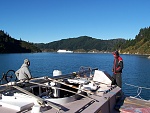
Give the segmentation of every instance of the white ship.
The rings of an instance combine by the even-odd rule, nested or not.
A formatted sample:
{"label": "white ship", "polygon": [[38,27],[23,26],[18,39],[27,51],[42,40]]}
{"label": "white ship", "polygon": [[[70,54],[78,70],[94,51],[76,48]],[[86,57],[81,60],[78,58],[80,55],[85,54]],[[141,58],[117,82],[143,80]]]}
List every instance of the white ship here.
{"label": "white ship", "polygon": [[60,50],[60,49],[56,52],[61,53],[73,53],[73,51],[65,50]]}

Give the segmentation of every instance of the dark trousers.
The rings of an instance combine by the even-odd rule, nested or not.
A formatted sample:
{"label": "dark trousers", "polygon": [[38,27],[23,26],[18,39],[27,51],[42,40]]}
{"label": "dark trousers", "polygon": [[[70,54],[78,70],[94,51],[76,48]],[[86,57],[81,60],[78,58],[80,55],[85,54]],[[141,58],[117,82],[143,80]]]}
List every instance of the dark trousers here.
{"label": "dark trousers", "polygon": [[113,74],[112,79],[113,77],[113,81],[112,84],[115,84],[121,88],[122,88],[122,74],[120,73],[115,73],[117,74]]}

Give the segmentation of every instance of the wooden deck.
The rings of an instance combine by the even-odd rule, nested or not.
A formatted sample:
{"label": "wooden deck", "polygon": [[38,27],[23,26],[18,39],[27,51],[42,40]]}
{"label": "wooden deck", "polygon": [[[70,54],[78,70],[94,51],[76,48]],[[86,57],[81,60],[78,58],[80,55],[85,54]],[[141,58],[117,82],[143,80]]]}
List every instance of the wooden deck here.
{"label": "wooden deck", "polygon": [[119,111],[122,113],[150,113],[150,101],[148,101],[136,98],[132,97],[126,97],[123,102],[123,104],[120,108]]}

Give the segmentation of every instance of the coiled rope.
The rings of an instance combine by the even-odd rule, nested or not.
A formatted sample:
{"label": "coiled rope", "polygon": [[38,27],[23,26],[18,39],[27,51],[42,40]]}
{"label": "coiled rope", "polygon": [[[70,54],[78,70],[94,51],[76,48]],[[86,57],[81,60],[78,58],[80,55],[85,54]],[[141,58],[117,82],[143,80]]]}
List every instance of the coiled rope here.
{"label": "coiled rope", "polygon": [[[126,83],[125,84],[127,85],[138,88],[137,91],[137,95],[133,97],[135,98],[140,97],[138,98],[142,99],[140,95],[142,91],[142,89],[145,89],[150,90],[150,88],[138,86]],[[143,98],[143,100],[144,100],[144,99]]]}

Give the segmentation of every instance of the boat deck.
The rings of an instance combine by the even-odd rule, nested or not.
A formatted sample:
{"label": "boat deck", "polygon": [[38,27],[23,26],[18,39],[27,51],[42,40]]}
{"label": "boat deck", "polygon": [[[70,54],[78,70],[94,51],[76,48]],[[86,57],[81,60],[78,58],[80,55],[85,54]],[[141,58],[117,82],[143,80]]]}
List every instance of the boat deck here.
{"label": "boat deck", "polygon": [[[143,100],[135,98],[127,97],[126,98],[122,97],[123,92],[122,92],[121,88],[115,85],[111,85],[111,80],[110,80],[108,75],[105,73],[101,71],[95,71],[96,75],[95,73],[93,80],[89,79],[90,83],[86,82],[87,78],[71,79],[66,79],[71,83],[81,82],[87,83],[81,86],[83,86],[89,90],[85,90],[81,89],[77,91],[87,92],[86,93],[88,94],[86,95],[78,95],[83,93],[79,92],[75,92],[71,95],[68,93],[65,94],[69,95],[68,97],[64,96],[60,98],[60,96],[56,96],[55,98],[50,98],[47,96],[45,96],[49,98],[43,98],[37,95],[41,95],[42,90],[44,90],[50,87],[55,88],[46,83],[49,83],[50,79],[43,77],[45,78],[37,78],[30,81],[28,82],[30,83],[22,84],[18,83],[14,85],[13,84],[9,85],[8,84],[2,85],[1,84],[0,91],[0,113],[54,113],[150,113],[150,101]],[[71,86],[71,90],[75,89],[75,85],[72,89],[72,83],[70,86],[70,84],[62,83],[61,81],[57,81],[57,83],[59,82],[63,88],[67,88],[65,90],[69,89]],[[66,98],[71,101],[67,101],[63,103],[58,103],[55,101],[59,100],[62,102],[62,100]],[[33,95],[34,91],[39,94]],[[71,97],[73,96],[74,98],[72,102]],[[92,88],[94,89],[90,90],[87,88]],[[16,93],[14,92],[18,92],[18,96]],[[44,102],[46,104],[41,104]],[[64,84],[65,84],[66,87],[64,87]],[[61,91],[59,90],[54,90],[57,91]],[[13,92],[13,95],[10,94]],[[75,98],[77,97],[79,96],[79,98]],[[55,80],[51,81],[52,82]],[[51,100],[53,99],[54,101]],[[57,110],[59,109],[60,111]]]}
{"label": "boat deck", "polygon": [[[109,108],[107,112],[106,111],[107,108],[99,109],[101,111],[95,111],[95,109],[98,109],[100,105],[100,103],[90,99],[84,98],[83,99],[76,101],[70,103],[65,105],[66,106],[61,106],[63,111],[59,111],[62,113],[92,113],[110,113],[109,111]],[[113,108],[110,103],[112,102],[109,103],[111,108],[113,112],[110,112],[113,113],[150,113],[150,102],[148,101],[143,100],[135,98],[127,97],[126,97],[123,103],[123,104],[119,110],[120,111],[118,111],[114,109]],[[8,108],[2,107],[0,105],[0,109],[1,113],[16,113],[16,111],[11,109],[6,109]],[[54,113],[58,112],[54,109],[50,107],[50,108],[43,112],[44,113]],[[102,102],[105,102],[104,98],[102,99],[102,98],[98,100],[101,101],[101,104],[105,104]],[[31,113],[31,110],[27,110],[25,111],[22,112],[24,113]],[[89,109],[85,109],[88,107],[89,107]],[[102,111],[105,109],[105,112]],[[96,97],[95,95],[95,99],[97,99]],[[19,113],[23,113],[21,112],[19,112]],[[107,104],[108,104],[108,103],[104,103]]]}
{"label": "boat deck", "polygon": [[[62,105],[57,105],[63,109],[59,112],[62,113],[110,113],[111,110],[111,113],[119,113],[117,110],[116,112],[114,108],[114,104],[116,101],[116,96],[115,94],[121,90],[119,89],[121,88],[117,87],[113,89],[108,93],[107,93],[102,96],[101,97],[101,92],[100,92],[96,94],[95,94],[88,96],[92,98],[82,98],[78,100]],[[3,113],[32,113],[32,109],[27,109],[23,111],[18,111],[11,109],[6,108],[8,107],[4,107],[0,106],[0,112]],[[47,108],[42,110],[43,113],[60,113],[55,109],[53,108],[48,106]]]}

